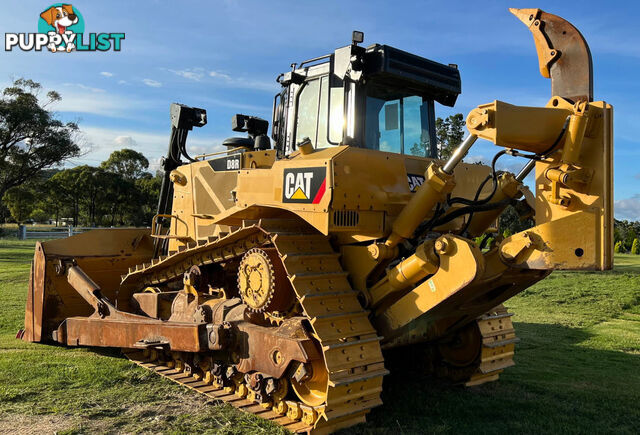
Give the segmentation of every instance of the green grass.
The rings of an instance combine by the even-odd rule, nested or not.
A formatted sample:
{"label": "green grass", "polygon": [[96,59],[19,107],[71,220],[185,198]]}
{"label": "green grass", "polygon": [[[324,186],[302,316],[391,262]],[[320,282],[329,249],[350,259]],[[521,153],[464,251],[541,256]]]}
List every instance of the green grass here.
{"label": "green grass", "polygon": [[[348,433],[599,433],[604,432],[637,433],[640,422],[640,256],[616,255],[616,269],[605,273],[557,272],[508,302],[521,342],[517,347],[516,366],[507,370],[498,382],[471,389],[451,386],[424,375],[408,350],[388,353],[387,366],[393,373],[385,378],[383,397],[385,405],[372,411],[366,424],[350,429]],[[200,396],[135,366],[113,351],[95,351],[27,343],[15,339],[15,333],[22,326],[29,267],[34,241],[0,240],[0,432],[16,431],[68,433],[284,433],[282,429],[225,405],[213,404]]]}

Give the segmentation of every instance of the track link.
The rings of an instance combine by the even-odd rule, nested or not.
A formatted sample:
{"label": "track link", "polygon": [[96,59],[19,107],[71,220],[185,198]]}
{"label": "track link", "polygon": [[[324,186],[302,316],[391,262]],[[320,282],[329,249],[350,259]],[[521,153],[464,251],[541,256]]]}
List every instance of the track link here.
{"label": "track link", "polygon": [[503,305],[499,305],[476,319],[469,327],[473,327],[479,338],[467,344],[477,350],[477,355],[473,361],[467,365],[458,365],[447,359],[446,355],[442,354],[437,345],[428,345],[425,349],[425,365],[433,375],[460,384],[470,387],[477,386],[489,382],[497,381],[503,370],[514,365],[513,357],[516,344],[519,340],[516,336],[511,320],[511,315]]}
{"label": "track link", "polygon": [[126,351],[127,356],[139,365],[208,396],[231,404],[243,410],[275,422],[295,432],[327,433],[365,421],[365,415],[374,407],[382,404],[380,397],[383,376],[387,374],[378,336],[368,317],[368,311],[363,309],[340,264],[338,254],[334,252],[327,238],[302,222],[291,220],[268,219],[255,222],[246,222],[244,226],[223,237],[199,241],[168,255],[131,269],[128,274],[122,276],[122,284],[135,286],[157,284],[176,278],[194,265],[217,263],[240,257],[251,248],[270,245],[275,246],[288,274],[303,314],[310,322],[313,336],[317,339],[323,354],[328,376],[326,400],[322,405],[287,402],[289,410],[286,416],[263,407],[248,399],[231,395],[205,382],[159,362],[151,362],[142,358],[143,354]]}
{"label": "track link", "polygon": [[466,386],[474,386],[489,382],[498,380],[500,374],[504,369],[515,365],[513,359],[516,343],[520,341],[516,336],[511,319],[512,314],[507,312],[507,310],[502,304],[475,320],[482,336],[482,346],[480,354],[479,364],[476,370],[465,383]]}
{"label": "track link", "polygon": [[312,430],[312,426],[300,421],[297,421],[263,406],[249,399],[240,397],[233,392],[226,392],[222,386],[215,386],[197,378],[183,370],[170,367],[158,361],[150,361],[148,356],[142,351],[124,351],[125,355],[133,362],[142,367],[158,374],[180,385],[184,386],[205,396],[211,399],[228,403],[237,408],[243,411],[252,413],[264,419],[271,421],[284,427],[294,433],[308,433]]}

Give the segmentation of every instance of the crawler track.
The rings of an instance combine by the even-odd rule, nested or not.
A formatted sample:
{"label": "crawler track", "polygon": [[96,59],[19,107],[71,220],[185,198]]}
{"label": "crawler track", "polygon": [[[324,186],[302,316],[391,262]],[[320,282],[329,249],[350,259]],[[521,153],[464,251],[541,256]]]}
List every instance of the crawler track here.
{"label": "crawler track", "polygon": [[515,345],[519,340],[516,336],[514,328],[511,321],[512,314],[507,312],[506,308],[502,304],[476,320],[477,325],[482,336],[482,346],[476,370],[468,379],[465,383],[466,386],[474,386],[489,382],[498,380],[500,374],[504,369],[515,365],[513,358]]}
{"label": "crawler track", "polygon": [[[328,432],[363,422],[370,409],[381,404],[382,379],[388,372],[384,367],[379,338],[368,317],[369,313],[361,307],[356,293],[351,287],[335,253],[326,237],[298,221],[269,219],[258,221],[245,221],[243,227],[223,236],[200,241],[168,255],[131,269],[122,278],[123,285],[156,285],[178,277],[195,265],[205,265],[239,258],[252,248],[270,246],[275,247],[293,286],[302,313],[309,321],[313,334],[322,350],[328,377],[325,400],[321,405],[306,403],[300,400],[284,400],[280,404],[263,405],[256,402],[240,388],[238,393],[224,388],[176,361],[171,361],[171,356],[151,358],[140,351],[125,350],[126,355],[139,365],[214,399],[228,402],[238,408],[275,422],[294,432]],[[515,364],[512,359],[517,339],[510,319],[510,315],[501,304],[475,321],[482,338],[479,356],[473,365],[464,368],[440,367],[439,374],[473,386],[497,380],[502,370]]]}
{"label": "crawler track", "polygon": [[190,388],[282,425],[293,431],[323,433],[363,422],[370,409],[381,404],[382,378],[388,373],[384,366],[379,337],[368,319],[368,311],[364,310],[357,299],[357,294],[350,285],[338,259],[327,238],[304,224],[291,220],[262,220],[258,222],[246,222],[243,227],[222,237],[202,240],[176,252],[131,269],[122,278],[122,284],[135,286],[160,284],[180,276],[192,266],[221,262],[240,257],[252,247],[275,246],[291,281],[302,313],[309,321],[312,333],[322,350],[328,378],[324,403],[320,404],[285,401],[286,416],[237,395],[226,394],[225,390],[193,377],[191,373],[174,369],[167,365],[140,357],[140,353],[127,352],[128,356],[137,363]]}
{"label": "crawler track", "polygon": [[515,365],[513,358],[515,345],[519,340],[516,336],[511,320],[511,315],[502,304],[474,320],[476,321],[466,328],[473,328],[475,340],[467,342],[465,349],[477,352],[473,362],[466,364],[457,364],[440,351],[438,345],[429,345],[426,350],[426,365],[435,376],[447,379],[457,384],[463,384],[468,387],[477,386],[489,382],[497,381],[504,369]]}
{"label": "crawler track", "polygon": [[221,387],[214,386],[204,381],[181,369],[170,367],[150,357],[149,354],[142,351],[134,351],[130,350],[124,352],[129,359],[140,366],[156,373],[172,381],[213,399],[228,403],[243,411],[252,413],[264,419],[271,421],[280,425],[295,433],[308,433],[312,428],[312,426],[300,421],[295,420],[264,407],[249,399],[240,397],[233,392],[227,392]]}

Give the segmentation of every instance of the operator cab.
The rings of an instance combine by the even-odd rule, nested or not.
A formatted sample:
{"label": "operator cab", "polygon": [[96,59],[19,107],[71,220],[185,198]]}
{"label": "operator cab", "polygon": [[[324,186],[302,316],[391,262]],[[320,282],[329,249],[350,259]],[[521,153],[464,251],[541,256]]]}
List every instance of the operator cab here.
{"label": "operator cab", "polygon": [[337,49],[334,53],[305,61],[297,65],[292,63],[292,70],[279,76],[278,80],[284,88],[274,98],[272,138],[280,156],[290,155],[304,138],[309,138],[316,149],[340,145],[346,145],[421,157],[437,157],[434,102],[452,107],[461,91],[460,75],[456,65],[445,65],[384,45],[375,44],[365,48],[358,45],[363,39],[363,32],[354,32],[351,45]]}

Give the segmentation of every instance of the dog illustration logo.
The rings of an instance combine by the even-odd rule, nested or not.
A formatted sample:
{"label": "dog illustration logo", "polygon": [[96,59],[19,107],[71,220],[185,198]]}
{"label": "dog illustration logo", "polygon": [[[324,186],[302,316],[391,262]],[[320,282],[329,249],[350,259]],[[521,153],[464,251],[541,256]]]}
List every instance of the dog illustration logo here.
{"label": "dog illustration logo", "polygon": [[39,52],[46,50],[53,52],[103,52],[110,51],[119,52],[122,48],[122,42],[125,38],[125,32],[97,32],[85,33],[85,22],[83,16],[78,9],[71,4],[63,3],[54,3],[38,15],[37,33],[28,32],[10,33],[5,33],[5,51],[10,52],[15,49]]}
{"label": "dog illustration logo", "polygon": [[[81,14],[70,4],[54,4],[40,14],[42,20],[39,24],[39,32],[46,33],[50,36],[50,41],[47,47],[51,52],[63,51],[70,52],[76,50],[75,38],[77,33],[82,33],[84,30],[84,25]],[[54,35],[60,35],[57,39]],[[55,42],[60,41],[60,43]]]}

